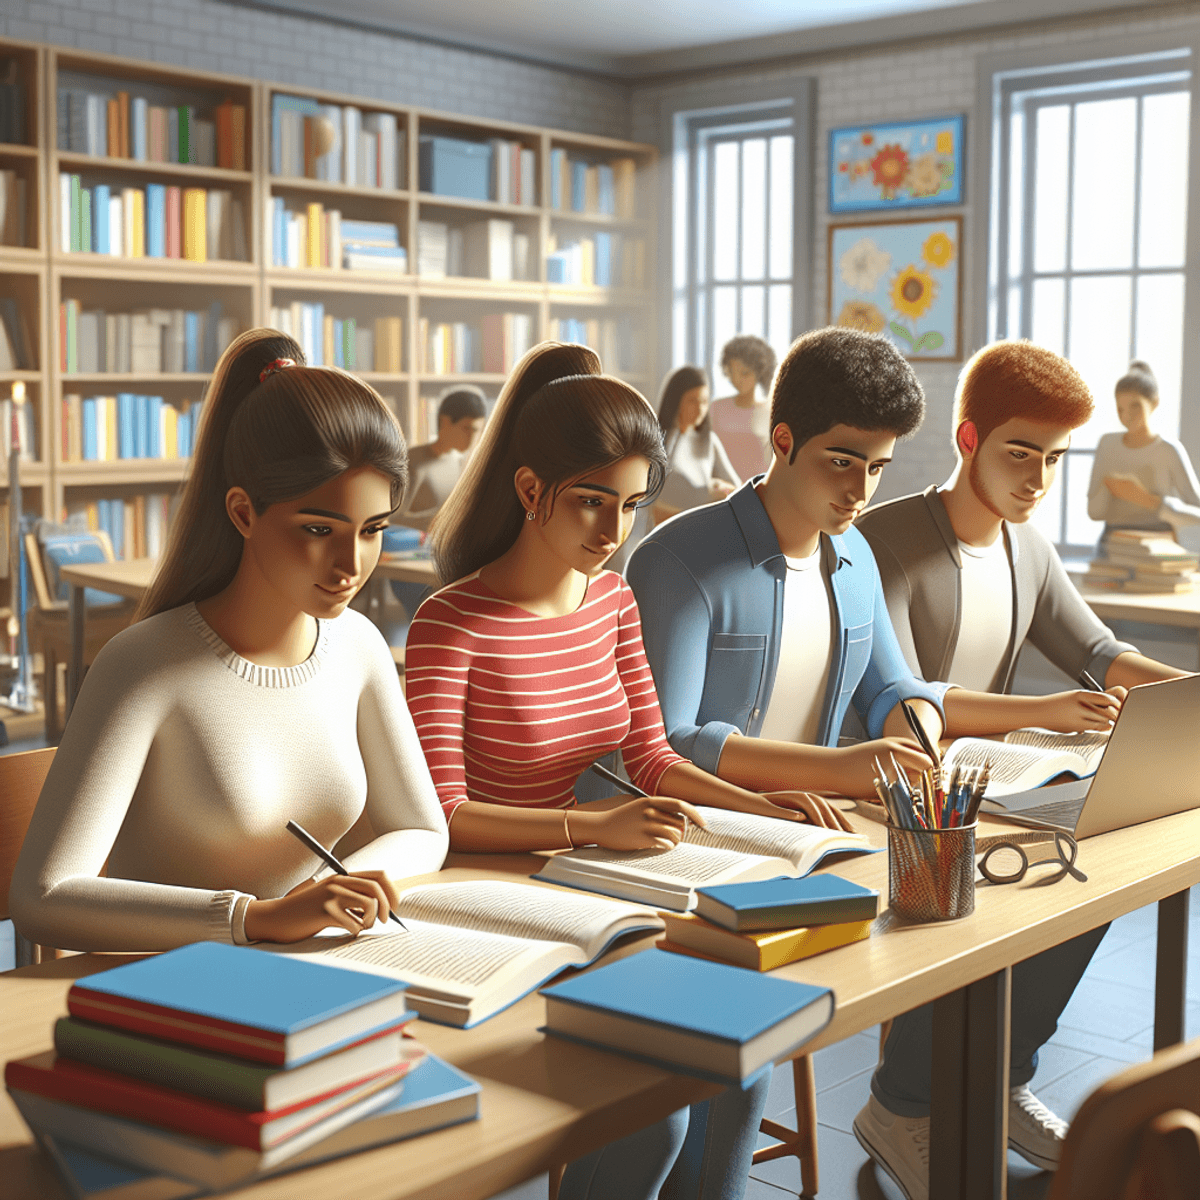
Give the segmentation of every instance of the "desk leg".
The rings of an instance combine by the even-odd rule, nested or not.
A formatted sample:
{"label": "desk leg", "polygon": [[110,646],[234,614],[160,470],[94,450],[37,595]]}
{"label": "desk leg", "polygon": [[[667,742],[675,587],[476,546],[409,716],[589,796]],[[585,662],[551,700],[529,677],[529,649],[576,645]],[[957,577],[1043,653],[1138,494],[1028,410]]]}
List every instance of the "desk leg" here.
{"label": "desk leg", "polygon": [[1160,900],[1158,908],[1155,996],[1155,1017],[1153,1045],[1155,1051],[1180,1043],[1184,1037],[1187,949],[1189,918],[1189,891],[1185,890]]}
{"label": "desk leg", "polygon": [[70,655],[67,672],[66,705],[66,715],[69,719],[77,693],[82,681],[85,638],[85,619],[86,615],[85,590],[82,586],[71,584],[69,588],[68,605],[68,613],[70,632]]}
{"label": "desk leg", "polygon": [[1007,1193],[1006,1153],[1009,1080],[1011,970],[1006,969],[934,1001],[933,1011],[934,1030],[932,1076],[930,1200],[1005,1200]]}

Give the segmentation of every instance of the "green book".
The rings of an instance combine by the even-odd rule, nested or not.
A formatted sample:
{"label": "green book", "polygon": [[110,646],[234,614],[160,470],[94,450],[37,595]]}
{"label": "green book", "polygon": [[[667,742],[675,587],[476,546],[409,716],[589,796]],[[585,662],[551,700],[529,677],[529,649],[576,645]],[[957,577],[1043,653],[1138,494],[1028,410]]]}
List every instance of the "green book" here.
{"label": "green book", "polygon": [[412,1058],[417,1043],[401,1038],[401,1022],[340,1051],[293,1068],[251,1061],[148,1037],[72,1017],[58,1019],[54,1031],[55,1050],[61,1056],[248,1111],[274,1111],[326,1093],[354,1081],[367,1078]]}
{"label": "green book", "polygon": [[71,229],[70,233],[71,251],[76,252],[83,250],[81,229],[82,215],[82,192],[81,177],[73,173],[70,177],[71,190],[70,195],[70,209]]}
{"label": "green book", "polygon": [[191,106],[181,104],[178,108],[178,161],[182,164],[187,164],[191,162],[190,144],[191,140],[191,122],[193,118],[193,110]]}

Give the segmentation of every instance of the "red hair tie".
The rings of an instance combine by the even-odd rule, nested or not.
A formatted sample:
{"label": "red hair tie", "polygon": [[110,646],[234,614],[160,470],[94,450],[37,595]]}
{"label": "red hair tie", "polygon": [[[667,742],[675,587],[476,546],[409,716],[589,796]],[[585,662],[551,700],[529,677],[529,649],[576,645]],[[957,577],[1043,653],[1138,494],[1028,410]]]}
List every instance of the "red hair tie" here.
{"label": "red hair tie", "polygon": [[277,358],[269,363],[261,372],[259,378],[260,383],[264,382],[268,376],[276,372],[296,365],[295,360],[288,358]]}

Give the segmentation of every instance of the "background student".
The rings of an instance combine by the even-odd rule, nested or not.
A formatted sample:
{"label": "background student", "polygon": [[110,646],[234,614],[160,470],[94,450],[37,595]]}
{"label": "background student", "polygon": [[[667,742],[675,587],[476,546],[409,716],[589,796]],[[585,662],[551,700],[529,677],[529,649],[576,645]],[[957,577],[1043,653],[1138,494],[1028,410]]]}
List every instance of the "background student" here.
{"label": "background student", "polygon": [[725,498],[741,483],[720,438],[712,429],[708,377],[700,367],[683,366],[669,374],[664,381],[659,395],[658,416],[668,460],[666,479],[654,505],[656,515],[662,519],[675,513]]}
{"label": "background student", "polygon": [[[638,505],[652,500],[666,465],[656,416],[639,392],[601,372],[597,355],[583,347],[546,343],[527,354],[506,384],[478,451],[431,532],[441,577],[455,580],[423,604],[409,632],[407,665],[408,697],[457,850],[482,851],[554,849],[590,844],[625,850],[672,846],[681,839],[685,817],[702,822],[693,802],[843,826],[842,816],[818,798],[795,793],[771,799],[720,782],[687,762],[668,746],[641,640],[637,608],[626,584],[603,567],[627,533]],[[743,1193],[768,1084],[766,1075],[745,1092],[730,1088],[691,1118],[706,1122],[709,1163],[701,1195],[735,1198]],[[631,778],[651,796],[575,807],[573,788],[577,776],[599,757],[619,748]],[[609,1165],[625,1160],[630,1179],[611,1195],[656,1195],[660,1164],[615,1145],[599,1152]],[[591,1157],[569,1166],[563,1187],[578,1188],[594,1168]]]}
{"label": "background student", "polygon": [[[378,560],[380,537],[405,483],[405,447],[397,423],[375,391],[344,371],[303,367],[302,351],[290,337],[258,329],[239,337],[223,355],[211,380],[196,456],[162,565],[132,627],[105,646],[87,675],[29,826],[9,895],[15,923],[32,940],[56,947],[98,951],[158,951],[200,940],[291,942],[333,925],[357,933],[396,902],[396,879],[439,869],[446,851],[447,830],[387,646],[367,618],[345,608]],[[315,857],[284,829],[293,818],[330,848],[365,814],[374,837],[345,857],[349,876],[326,876]]]}
{"label": "background student", "polygon": [[1200,484],[1183,444],[1156,431],[1154,427],[1159,401],[1158,385],[1150,366],[1136,359],[1115,386],[1116,408],[1125,432],[1102,435],[1096,448],[1088,494],[1088,516],[1105,522],[1104,538],[1110,530],[1118,528],[1160,531],[1172,536],[1175,526],[1200,522]]}
{"label": "background student", "polygon": [[734,395],[718,399],[713,403],[710,416],[712,427],[720,437],[736,472],[745,480],[764,471],[768,457],[767,445],[770,431],[770,405],[768,399],[776,366],[776,355],[767,342],[754,335],[740,335],[729,340],[722,349],[720,369],[735,389]]}

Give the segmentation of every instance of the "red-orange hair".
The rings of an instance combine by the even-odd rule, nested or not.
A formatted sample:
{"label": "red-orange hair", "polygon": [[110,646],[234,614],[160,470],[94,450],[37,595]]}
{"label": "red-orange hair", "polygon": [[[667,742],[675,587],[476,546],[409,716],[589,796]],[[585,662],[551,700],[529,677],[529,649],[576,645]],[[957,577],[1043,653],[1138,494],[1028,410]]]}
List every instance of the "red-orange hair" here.
{"label": "red-orange hair", "polygon": [[999,426],[1017,417],[1075,429],[1086,423],[1093,414],[1094,401],[1089,388],[1077,370],[1063,357],[1026,340],[1008,340],[993,343],[980,350],[968,361],[960,375],[955,408],[955,434],[965,420],[975,424],[980,444]]}

